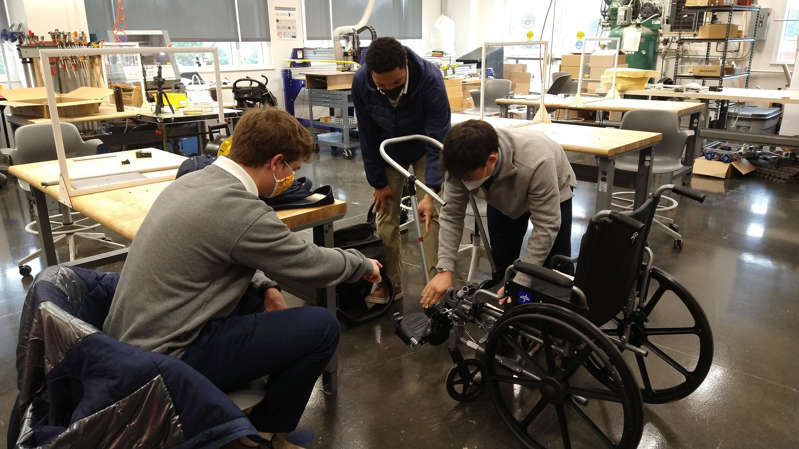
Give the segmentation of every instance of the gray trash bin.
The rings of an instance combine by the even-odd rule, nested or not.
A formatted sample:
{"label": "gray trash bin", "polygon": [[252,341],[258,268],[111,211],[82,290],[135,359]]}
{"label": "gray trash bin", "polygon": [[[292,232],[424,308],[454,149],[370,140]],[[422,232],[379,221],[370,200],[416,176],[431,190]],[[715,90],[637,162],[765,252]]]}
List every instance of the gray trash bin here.
{"label": "gray trash bin", "polygon": [[728,112],[727,125],[727,129],[742,132],[747,132],[765,134],[776,134],[778,122],[781,115],[781,109],[776,107],[764,108],[766,107],[745,106],[743,107],[731,107]]}

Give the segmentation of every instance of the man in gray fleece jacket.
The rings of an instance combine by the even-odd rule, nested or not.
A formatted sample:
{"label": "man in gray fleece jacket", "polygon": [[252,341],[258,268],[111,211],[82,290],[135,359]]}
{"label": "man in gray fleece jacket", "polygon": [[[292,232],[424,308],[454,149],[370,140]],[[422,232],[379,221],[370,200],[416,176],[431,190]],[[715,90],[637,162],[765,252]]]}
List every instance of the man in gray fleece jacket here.
{"label": "man in gray fleece jacket", "polygon": [[240,388],[252,380],[269,375],[266,399],[248,414],[256,429],[271,437],[271,433],[292,431],[300,419],[315,382],[338,345],[339,325],[334,315],[320,307],[288,308],[273,279],[290,278],[310,286],[322,287],[365,279],[374,282],[379,280],[379,264],[356,251],[318,247],[288,230],[273,210],[258,197],[276,196],[293,182],[293,171],[313,153],[313,141],[308,131],[284,110],[259,109],[246,112],[236,126],[229,158],[219,157],[214,164],[173,181],[157,198],[134,239],[102,331],[123,342],[183,359],[224,391]]}
{"label": "man in gray fleece jacket", "polygon": [[[521,258],[525,262],[543,266],[555,254],[570,256],[571,218],[571,201],[576,178],[562,147],[532,127],[495,129],[485,121],[469,120],[453,127],[446,137],[441,155],[441,168],[445,173],[445,206],[441,209],[440,221],[438,273],[423,290],[421,301],[425,307],[437,303],[452,284],[452,274],[462,236],[467,205],[470,193],[486,200],[488,229],[492,254],[496,267],[495,279],[503,276],[506,269],[520,256],[521,246],[529,224],[533,223],[533,230]],[[568,263],[559,270],[570,273],[574,269]]]}

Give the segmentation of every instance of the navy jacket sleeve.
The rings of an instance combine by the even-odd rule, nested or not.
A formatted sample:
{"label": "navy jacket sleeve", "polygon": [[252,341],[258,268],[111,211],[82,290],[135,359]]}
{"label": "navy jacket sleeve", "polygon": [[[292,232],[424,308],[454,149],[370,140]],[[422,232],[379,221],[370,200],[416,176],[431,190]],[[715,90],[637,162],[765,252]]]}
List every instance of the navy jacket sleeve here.
{"label": "navy jacket sleeve", "polygon": [[365,78],[360,72],[354,78],[352,90],[354,104],[358,125],[358,130],[361,150],[364,163],[365,172],[368,183],[375,188],[380,188],[385,187],[388,183],[385,171],[385,165],[379,153],[378,128],[367,111],[363,96],[366,95]]}
{"label": "navy jacket sleeve", "polygon": [[[429,84],[424,97],[425,105],[425,130],[424,134],[443,143],[443,141],[450,128],[451,122],[451,113],[448,99],[442,75],[438,72],[434,82]],[[443,179],[439,169],[440,149],[432,145],[426,145],[427,149],[426,153],[427,163],[425,177],[426,184],[432,188],[438,188],[443,184]]]}

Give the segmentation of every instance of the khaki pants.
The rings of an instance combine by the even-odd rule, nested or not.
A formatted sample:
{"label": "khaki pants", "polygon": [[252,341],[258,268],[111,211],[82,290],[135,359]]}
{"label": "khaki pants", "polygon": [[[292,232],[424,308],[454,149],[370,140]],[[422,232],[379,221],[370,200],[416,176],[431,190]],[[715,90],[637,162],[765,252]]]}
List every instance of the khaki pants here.
{"label": "khaki pants", "polygon": [[[378,234],[382,240],[385,247],[385,270],[394,285],[401,285],[402,280],[401,255],[401,242],[399,229],[400,223],[400,205],[405,178],[398,172],[390,167],[386,167],[386,175],[392,196],[377,213],[376,218]],[[429,231],[424,234],[424,251],[431,279],[436,272],[438,243],[440,204],[434,201],[435,209],[434,215],[429,227]],[[425,155],[412,164],[411,170],[419,180],[424,180],[427,161]],[[416,232],[414,224],[408,231],[415,244]],[[425,192],[417,188],[417,198],[420,202],[425,196]],[[421,258],[412,262],[421,265]],[[425,229],[425,224],[421,222],[422,233]],[[409,219],[414,218],[409,210]]]}

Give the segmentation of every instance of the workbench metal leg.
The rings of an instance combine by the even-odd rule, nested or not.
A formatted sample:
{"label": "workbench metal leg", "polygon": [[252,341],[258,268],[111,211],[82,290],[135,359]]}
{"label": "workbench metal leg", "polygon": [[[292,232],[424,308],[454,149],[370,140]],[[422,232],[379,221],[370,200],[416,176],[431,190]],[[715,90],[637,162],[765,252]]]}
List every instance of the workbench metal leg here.
{"label": "workbench metal leg", "polygon": [[45,256],[45,266],[50,266],[58,264],[58,260],[56,255],[55,246],[53,239],[46,198],[44,192],[32,186],[31,191],[36,206],[37,214],[37,220],[39,227],[39,237],[42,251]]}
{"label": "workbench metal leg", "polygon": [[509,105],[505,104],[501,104],[499,105],[500,113],[500,117],[506,118],[508,117],[509,109]]}
{"label": "workbench metal leg", "polygon": [[652,155],[653,147],[647,147],[639,151],[639,160],[638,169],[635,182],[635,196],[634,207],[638,207],[644,203],[648,197],[651,178]]}
{"label": "workbench metal leg", "polygon": [[0,118],[2,121],[2,126],[5,140],[5,144],[6,148],[11,148],[11,143],[9,137],[8,130],[9,126],[6,120],[5,111],[6,105],[0,105]]}
{"label": "workbench metal leg", "polygon": [[[338,355],[336,352],[330,360],[323,373],[323,386],[325,394],[335,394],[337,391],[337,379]],[[313,239],[315,244],[319,246],[330,247],[334,247],[333,234],[333,223],[327,223],[313,228]],[[337,307],[336,300],[336,291],[335,287],[326,287],[328,288],[317,289],[317,303],[320,305],[324,304],[335,316]]]}
{"label": "workbench metal leg", "polygon": [[602,157],[597,157],[598,176],[597,183],[597,193],[595,207],[596,208],[595,212],[610,209],[611,199],[613,188],[615,173],[615,160]]}
{"label": "workbench metal leg", "polygon": [[685,165],[689,165],[693,163],[693,159],[697,157],[701,157],[703,154],[704,142],[704,138],[700,137],[702,131],[709,127],[709,110],[708,107],[702,110],[697,121],[695,130],[695,135],[693,149],[693,153],[691,158],[686,158]]}
{"label": "workbench metal leg", "polygon": [[161,134],[162,140],[162,147],[163,151],[168,152],[170,151],[168,145],[168,140],[166,131],[166,127],[164,124],[160,124],[159,123],[158,128]]}
{"label": "workbench metal leg", "polygon": [[533,120],[534,116],[534,107],[530,105],[527,105],[526,108],[526,119],[529,120]]}

